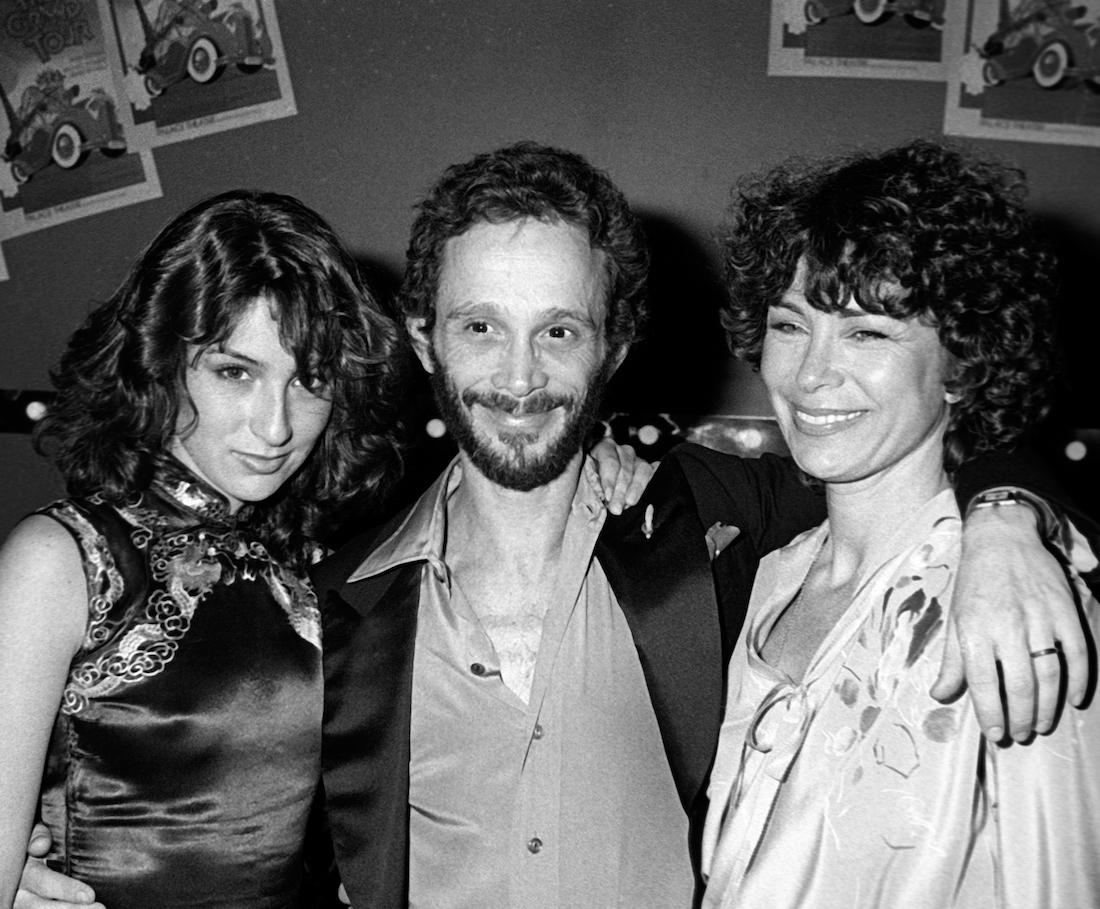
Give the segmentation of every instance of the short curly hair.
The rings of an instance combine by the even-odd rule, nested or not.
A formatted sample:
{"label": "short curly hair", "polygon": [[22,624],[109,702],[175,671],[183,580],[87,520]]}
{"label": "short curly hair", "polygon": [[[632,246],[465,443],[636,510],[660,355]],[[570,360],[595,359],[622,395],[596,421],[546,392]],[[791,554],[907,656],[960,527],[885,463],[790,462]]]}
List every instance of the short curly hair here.
{"label": "short curly hair", "polygon": [[51,375],[57,395],[35,433],[35,448],[55,461],[71,495],[100,494],[120,502],[149,487],[157,456],[167,449],[176,432],[190,349],[205,349],[224,341],[253,302],[262,297],[273,305],[281,340],[303,375],[317,376],[332,388],[333,413],[313,452],[292,479],[258,508],[260,534],[274,555],[299,568],[341,508],[384,493],[402,470],[395,435],[398,330],[361,282],[355,262],[338,236],[321,216],[291,196],[267,192],[233,191],[201,201],[168,224],[139,257],[117,291],[89,314]]}
{"label": "short curly hair", "polygon": [[646,317],[645,294],[650,256],[641,222],[633,213],[621,191],[604,175],[579,154],[525,140],[449,167],[421,203],[413,225],[399,302],[405,316],[425,319],[425,332],[434,327],[436,301],[446,242],[479,223],[506,223],[528,218],[577,226],[586,233],[593,249],[605,252],[607,304],[606,332],[610,351],[617,351],[637,340]]}
{"label": "short curly hair", "polygon": [[1055,360],[1052,305],[1057,290],[1056,261],[1024,207],[1025,181],[1020,170],[976,160],[960,149],[927,140],[917,140],[880,154],[865,153],[808,164],[794,162],[738,184],[728,223],[721,238],[728,299],[721,316],[732,352],[759,369],[769,305],[777,304],[792,283],[800,259],[806,262],[806,298],[819,311],[840,311],[852,297],[864,310],[903,319],[915,317],[936,328],[941,345],[955,358],[955,373],[947,388],[961,398],[952,408],[945,440],[945,465],[949,473],[982,452],[1010,447],[1047,412]]}

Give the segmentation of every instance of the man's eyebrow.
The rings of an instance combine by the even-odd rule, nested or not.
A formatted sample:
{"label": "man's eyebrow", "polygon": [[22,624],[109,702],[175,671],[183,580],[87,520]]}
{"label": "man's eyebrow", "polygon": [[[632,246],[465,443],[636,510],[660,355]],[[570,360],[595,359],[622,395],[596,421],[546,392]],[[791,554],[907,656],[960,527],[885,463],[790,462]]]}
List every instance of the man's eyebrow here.
{"label": "man's eyebrow", "polygon": [[[451,321],[474,318],[498,318],[505,312],[505,308],[495,303],[469,301],[462,304],[458,304],[449,310],[443,318],[447,321]],[[578,322],[595,328],[598,324],[591,314],[584,310],[558,307],[539,314],[541,323],[550,323],[558,321],[567,321]]]}

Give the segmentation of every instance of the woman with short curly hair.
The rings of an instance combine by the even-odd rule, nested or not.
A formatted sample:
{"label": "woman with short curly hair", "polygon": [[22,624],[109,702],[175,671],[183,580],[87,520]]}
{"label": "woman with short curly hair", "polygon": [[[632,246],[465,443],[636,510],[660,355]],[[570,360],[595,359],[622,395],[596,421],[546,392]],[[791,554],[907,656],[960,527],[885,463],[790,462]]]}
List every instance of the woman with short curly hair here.
{"label": "woman with short curly hair", "polygon": [[[759,367],[783,434],[798,466],[825,489],[829,519],[760,563],[743,632],[730,661],[726,713],[711,782],[703,857],[707,907],[1100,906],[1100,879],[1093,868],[1100,849],[1100,719],[1094,706],[1061,721],[1053,731],[1025,745],[996,746],[984,739],[970,701],[942,704],[931,697],[959,566],[961,522],[952,487],[953,471],[980,452],[1012,445],[1045,412],[1053,349],[1049,300],[1054,292],[1053,259],[1036,239],[1021,200],[1021,177],[942,145],[920,141],[893,150],[777,171],[742,187],[725,247],[730,303],[723,319],[735,351]],[[1096,560],[1071,523],[1051,514],[1064,563],[1085,572]],[[1070,580],[1094,638],[1100,607],[1086,583],[1070,570]],[[1032,665],[1061,659],[1054,640],[1030,640]]]}
{"label": "woman with short curly hair", "polygon": [[280,907],[296,905],[306,888],[303,844],[320,774],[322,691],[319,612],[304,572],[321,554],[321,538],[344,505],[369,501],[387,487],[401,469],[393,432],[397,331],[361,283],[352,257],[327,223],[299,201],[279,194],[237,191],[204,200],[172,221],[142,254],[117,292],[88,316],[53,374],[57,396],[35,439],[64,475],[70,495],[21,522],[0,552],[0,906],[11,907],[35,810],[53,832],[52,866],[91,885],[110,909],[199,906]]}
{"label": "woman with short curly hair", "polygon": [[951,388],[960,398],[951,410],[945,441],[946,466],[950,473],[980,453],[1008,448],[1047,411],[1055,354],[1051,307],[1058,285],[1056,262],[1024,206],[1025,184],[1021,172],[968,158],[962,151],[920,140],[882,154],[835,160],[804,168],[785,166],[741,187],[735,224],[724,239],[724,265],[730,296],[722,318],[735,354],[759,368],[766,330],[766,311],[782,299],[800,263],[804,263],[807,300],[824,312],[843,310],[851,298],[865,310],[935,326],[941,343],[954,360]]}

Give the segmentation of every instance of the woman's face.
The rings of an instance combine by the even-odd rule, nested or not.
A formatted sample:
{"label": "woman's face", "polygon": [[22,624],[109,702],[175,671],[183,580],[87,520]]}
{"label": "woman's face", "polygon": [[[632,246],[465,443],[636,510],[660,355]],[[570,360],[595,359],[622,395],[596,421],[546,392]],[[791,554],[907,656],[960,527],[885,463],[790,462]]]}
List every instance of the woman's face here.
{"label": "woman's face", "polygon": [[259,502],[271,496],[294,474],[310,454],[329,421],[332,405],[327,389],[298,374],[294,357],[283,348],[269,302],[261,297],[246,310],[225,342],[202,350],[188,347],[185,385],[194,408],[183,398],[170,451],[197,475],[228,498],[234,514],[244,502]]}
{"label": "woman's face", "polygon": [[949,405],[958,399],[944,389],[952,368],[952,357],[940,344],[936,330],[913,319],[904,320],[866,312],[853,302],[837,314],[818,311],[807,302],[804,292],[805,265],[801,261],[791,285],[779,304],[769,309],[760,370],[785,439],[798,465],[809,474],[831,484],[856,482],[906,464],[923,463],[942,472],[943,437],[948,421]]}

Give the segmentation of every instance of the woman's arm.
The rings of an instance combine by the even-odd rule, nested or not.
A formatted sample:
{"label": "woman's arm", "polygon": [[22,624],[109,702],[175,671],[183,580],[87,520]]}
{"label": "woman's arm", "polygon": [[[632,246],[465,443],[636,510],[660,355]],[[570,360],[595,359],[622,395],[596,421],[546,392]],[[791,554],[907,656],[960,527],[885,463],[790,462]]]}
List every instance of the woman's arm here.
{"label": "woman's arm", "polygon": [[0,551],[0,729],[5,730],[0,742],[0,819],[0,909],[12,907],[25,860],[28,840],[39,794],[46,752],[71,660],[80,647],[87,620],[87,594],[82,564],[76,542],[61,525],[49,518],[34,515],[18,525]]}

